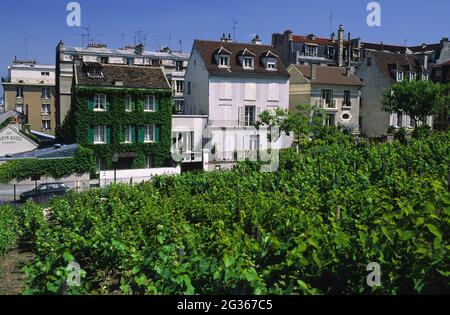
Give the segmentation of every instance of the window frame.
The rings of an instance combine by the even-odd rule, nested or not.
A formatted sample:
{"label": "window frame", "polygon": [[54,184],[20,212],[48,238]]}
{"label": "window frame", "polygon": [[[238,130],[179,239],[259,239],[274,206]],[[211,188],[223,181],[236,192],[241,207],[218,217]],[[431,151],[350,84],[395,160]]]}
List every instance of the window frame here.
{"label": "window frame", "polygon": [[[250,127],[255,125],[257,117],[256,116],[256,106],[252,105],[247,105],[245,106],[244,107],[244,127]],[[252,111],[249,110],[252,109]]]}
{"label": "window frame", "polygon": [[[230,56],[226,55],[219,55],[219,67],[222,68],[229,68],[230,66],[230,58],[231,60]],[[226,64],[223,63],[223,61],[227,60]]]}
{"label": "window frame", "polygon": [[133,135],[132,137],[133,126],[131,125],[126,125],[124,129],[124,143],[127,144],[132,144],[133,142]]}
{"label": "window frame", "polygon": [[51,95],[51,93],[50,88],[46,87],[43,87],[41,91],[41,95],[42,99],[46,99],[46,100],[50,99]]}
{"label": "window frame", "polygon": [[44,131],[49,131],[53,130],[51,128],[51,120],[49,119],[43,119],[41,125],[41,130]]}
{"label": "window frame", "polygon": [[[51,108],[50,104],[41,104],[41,113],[44,115],[50,115],[51,113]],[[47,107],[48,109],[49,110],[44,110],[44,107]]]}
{"label": "window frame", "polygon": [[[254,58],[252,57],[244,56],[243,59],[243,68],[246,69],[253,70],[254,68]],[[251,63],[249,63],[250,65],[247,64],[248,60]]]}
{"label": "window frame", "polygon": [[[107,97],[106,94],[95,94],[94,97],[94,111],[97,112],[106,112]],[[103,108],[100,107],[102,106],[98,106],[102,104],[101,99],[103,102]]]}
{"label": "window frame", "polygon": [[[156,96],[154,95],[146,95],[144,101],[144,112],[156,112]],[[150,103],[148,102],[151,97],[153,101],[153,103]],[[147,106],[152,105],[152,109],[147,108],[149,107]]]}
{"label": "window frame", "polygon": [[351,100],[352,99],[351,94],[351,90],[344,90],[343,103],[343,107],[348,107],[346,108],[352,107]]}
{"label": "window frame", "polygon": [[[95,145],[106,144],[107,142],[107,126],[103,125],[95,125],[93,129],[93,144]],[[97,131],[100,131],[99,132],[97,135]],[[101,131],[103,131],[103,135]],[[100,137],[100,140],[96,140],[99,139]]]}
{"label": "window frame", "polygon": [[[144,128],[144,143],[156,143],[156,126],[154,125],[145,125]],[[153,131],[152,135],[153,141],[150,136],[150,129]]]}
{"label": "window frame", "polygon": [[133,99],[131,94],[130,96],[129,93],[126,97],[125,102],[125,112],[129,113],[133,111],[132,104],[133,104],[132,99]]}

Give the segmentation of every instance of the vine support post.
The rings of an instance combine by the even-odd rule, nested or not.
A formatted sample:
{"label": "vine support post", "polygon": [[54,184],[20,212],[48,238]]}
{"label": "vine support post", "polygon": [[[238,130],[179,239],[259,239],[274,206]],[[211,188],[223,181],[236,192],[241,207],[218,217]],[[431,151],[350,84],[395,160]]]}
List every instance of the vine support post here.
{"label": "vine support post", "polygon": [[13,187],[14,191],[14,202],[18,201],[17,200],[17,186],[15,183]]}

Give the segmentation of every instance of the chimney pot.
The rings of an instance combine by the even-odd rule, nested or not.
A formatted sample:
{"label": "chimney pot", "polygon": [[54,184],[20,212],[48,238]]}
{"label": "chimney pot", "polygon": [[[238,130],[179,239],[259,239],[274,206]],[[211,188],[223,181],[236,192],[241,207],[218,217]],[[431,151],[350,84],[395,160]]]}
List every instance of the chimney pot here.
{"label": "chimney pot", "polygon": [[311,80],[316,80],[317,78],[317,65],[315,63],[311,63],[310,68]]}

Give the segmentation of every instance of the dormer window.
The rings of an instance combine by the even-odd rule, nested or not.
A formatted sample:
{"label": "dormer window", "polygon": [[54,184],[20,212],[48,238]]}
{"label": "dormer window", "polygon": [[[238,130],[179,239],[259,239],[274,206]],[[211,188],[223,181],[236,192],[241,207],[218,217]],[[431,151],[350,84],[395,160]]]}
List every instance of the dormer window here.
{"label": "dormer window", "polygon": [[318,47],[314,45],[306,45],[305,48],[305,55],[308,56],[317,57],[318,51]]}
{"label": "dormer window", "polygon": [[402,82],[404,77],[404,73],[400,71],[397,71],[397,82]]}
{"label": "dormer window", "polygon": [[430,76],[426,73],[422,73],[422,80],[424,81],[428,81],[429,77]]}
{"label": "dormer window", "polygon": [[88,68],[88,75],[92,77],[102,77],[102,73],[101,68],[91,67],[93,68]]}
{"label": "dormer window", "polygon": [[216,51],[215,55],[216,61],[218,65],[219,68],[229,68],[230,66],[230,60],[231,52],[228,51],[224,48],[222,47]]}
{"label": "dormer window", "polygon": [[279,57],[275,54],[270,51],[266,51],[261,57],[263,58],[261,59],[264,65],[266,70],[271,71],[276,71],[277,69],[277,61]]}
{"label": "dormer window", "polygon": [[412,72],[410,72],[409,75],[409,79],[410,81],[414,81],[416,78],[416,73]]}
{"label": "dormer window", "polygon": [[229,67],[229,65],[230,57],[228,56],[222,55],[220,56],[219,57],[219,67],[227,67],[225,68]]}
{"label": "dormer window", "polygon": [[277,60],[275,59],[269,58],[267,61],[267,65],[266,69],[269,70],[273,71],[277,70]]}
{"label": "dormer window", "polygon": [[441,69],[436,69],[435,75],[437,79],[441,79],[442,77],[442,73]]}
{"label": "dormer window", "polygon": [[252,57],[244,57],[244,61],[243,66],[244,69],[254,69],[254,58]]}

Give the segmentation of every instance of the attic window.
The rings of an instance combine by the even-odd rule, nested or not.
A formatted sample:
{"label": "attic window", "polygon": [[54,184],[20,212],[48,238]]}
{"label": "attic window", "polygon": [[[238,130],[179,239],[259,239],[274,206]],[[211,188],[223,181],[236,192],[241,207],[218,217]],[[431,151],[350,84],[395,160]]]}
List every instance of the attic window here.
{"label": "attic window", "polygon": [[269,58],[267,61],[267,65],[266,69],[271,71],[275,71],[277,68],[277,60],[275,59]]}
{"label": "attic window", "polygon": [[92,77],[102,77],[103,75],[101,69],[102,68],[93,67],[92,68],[88,68],[88,75]]}
{"label": "attic window", "polygon": [[117,79],[114,81],[114,85],[117,86],[123,86],[124,84],[123,80],[121,79]]}
{"label": "attic window", "polygon": [[404,77],[404,76],[403,72],[399,71],[397,71],[397,82],[402,82]]}
{"label": "attic window", "polygon": [[225,55],[219,55],[219,67],[228,68],[230,63],[230,57]]}
{"label": "attic window", "polygon": [[414,81],[416,78],[416,73],[412,72],[410,72],[409,75],[409,79],[410,81]]}
{"label": "attic window", "polygon": [[243,68],[246,69],[254,69],[254,58],[252,57],[244,57]]}

